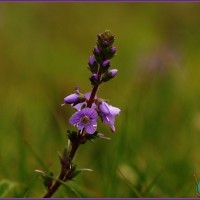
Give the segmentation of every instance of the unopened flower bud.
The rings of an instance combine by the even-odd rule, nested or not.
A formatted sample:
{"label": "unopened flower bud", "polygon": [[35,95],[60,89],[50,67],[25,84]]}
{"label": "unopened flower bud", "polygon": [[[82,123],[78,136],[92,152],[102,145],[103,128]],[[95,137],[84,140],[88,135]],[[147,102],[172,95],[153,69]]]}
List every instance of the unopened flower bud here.
{"label": "unopened flower bud", "polygon": [[110,60],[105,60],[102,65],[104,68],[108,69],[110,66]]}
{"label": "unopened flower bud", "polygon": [[103,41],[103,45],[104,47],[108,47],[109,46],[109,42],[107,41]]}
{"label": "unopened flower bud", "polygon": [[112,46],[112,47],[108,49],[107,58],[111,59],[115,54],[117,49],[116,47]]}
{"label": "unopened flower bud", "polygon": [[80,87],[76,86],[78,87],[75,87],[75,91],[77,94],[81,94],[80,91]]}
{"label": "unopened flower bud", "polygon": [[113,70],[108,70],[108,72],[112,77],[113,79],[115,77],[118,72],[118,70],[116,69],[111,69]]}
{"label": "unopened flower bud", "polygon": [[109,70],[103,75],[102,80],[104,82],[106,82],[115,77],[118,72],[118,70],[116,69],[111,69],[113,70]]}
{"label": "unopened flower bud", "polygon": [[67,104],[77,104],[85,101],[85,97],[79,94],[73,93],[75,94],[68,95],[68,96],[64,98],[64,103]]}
{"label": "unopened flower bud", "polygon": [[77,94],[70,94],[72,95],[68,95],[68,96],[64,98],[64,102],[67,104],[70,104],[78,102],[78,99],[79,95]]}
{"label": "unopened flower bud", "polygon": [[97,35],[98,39],[98,40],[102,40],[103,39],[102,36],[103,34],[102,33]]}
{"label": "unopened flower bud", "polygon": [[110,50],[111,53],[114,54],[116,53],[117,48],[114,46],[112,46]]}
{"label": "unopened flower bud", "polygon": [[95,47],[93,51],[93,52],[95,56],[99,56],[101,53],[99,48],[97,47]]}
{"label": "unopened flower bud", "polygon": [[103,55],[99,46],[97,46],[93,49],[93,53],[97,62],[100,63],[102,62]]}
{"label": "unopened flower bud", "polygon": [[109,47],[111,47],[115,39],[115,36],[112,34],[111,33],[109,30],[104,30],[106,31],[100,34],[98,34],[98,38],[97,43],[102,49],[103,50],[105,50]]}
{"label": "unopened flower bud", "polygon": [[90,56],[88,64],[89,66],[89,68],[92,73],[96,73],[98,70],[98,64],[95,58],[93,57],[95,56]]}
{"label": "unopened flower bud", "polygon": [[99,80],[98,75],[96,74],[92,74],[92,76],[88,79],[90,80],[92,85],[94,85],[98,84]]}
{"label": "unopened flower bud", "polygon": [[109,40],[109,44],[112,45],[115,39],[115,36],[114,35],[110,35]]}
{"label": "unopened flower bud", "polygon": [[88,64],[90,66],[92,66],[96,64],[96,60],[95,60],[94,56],[90,56]]}

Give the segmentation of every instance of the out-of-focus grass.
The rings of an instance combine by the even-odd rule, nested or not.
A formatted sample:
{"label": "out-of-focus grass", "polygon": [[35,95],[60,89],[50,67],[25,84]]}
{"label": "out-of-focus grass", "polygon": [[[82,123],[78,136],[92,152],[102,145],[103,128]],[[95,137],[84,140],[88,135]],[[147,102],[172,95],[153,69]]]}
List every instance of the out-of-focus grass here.
{"label": "out-of-focus grass", "polygon": [[94,172],[82,172],[69,186],[60,188],[54,197],[74,197],[78,196],[87,197],[194,197],[196,193],[193,172],[199,177],[200,151],[199,147],[200,135],[200,91],[199,77],[200,49],[199,4],[174,4],[156,3],[148,4],[136,3],[1,3],[0,10],[0,36],[1,40],[0,51],[0,139],[0,196],[5,197],[41,197],[45,190],[35,169],[44,169],[44,164],[56,174],[60,171],[57,151],[62,151],[67,141],[65,134],[66,129],[72,128],[67,122],[73,111],[70,106],[60,107],[64,97],[73,92],[75,86],[80,86],[82,92],[88,92],[91,87],[88,80],[87,60],[96,41],[96,34],[109,28],[116,36],[116,45],[118,49],[118,55],[112,60],[113,68],[119,68],[119,73],[117,77],[100,88],[99,96],[110,100],[110,103],[122,109],[121,115],[116,119],[116,133],[112,134],[107,127],[99,124],[99,129],[109,137],[113,137],[111,141],[98,141],[81,146],[74,161],[81,168],[92,168]]}

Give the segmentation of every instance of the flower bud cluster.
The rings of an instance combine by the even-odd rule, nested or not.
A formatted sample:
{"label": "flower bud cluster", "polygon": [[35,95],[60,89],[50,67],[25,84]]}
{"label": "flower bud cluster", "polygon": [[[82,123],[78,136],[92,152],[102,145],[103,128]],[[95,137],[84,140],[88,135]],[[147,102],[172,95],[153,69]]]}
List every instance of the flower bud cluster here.
{"label": "flower bud cluster", "polygon": [[[104,124],[108,124],[113,132],[115,132],[115,117],[120,113],[120,109],[116,107],[109,105],[106,101],[102,99],[97,97],[96,93],[100,84],[106,82],[115,77],[118,71],[117,69],[110,69],[111,64],[110,59],[115,55],[116,51],[116,47],[113,46],[114,40],[115,40],[114,35],[111,34],[110,31],[105,31],[104,33],[98,34],[97,45],[93,50],[93,55],[89,57],[89,63],[88,61],[89,68],[92,73],[91,77],[89,79],[93,87],[92,91],[84,94],[80,93],[79,88],[76,88],[74,94],[71,94],[64,98],[64,104],[71,104],[76,111],[69,120],[69,124],[76,126],[81,134],[85,131],[89,135],[97,133],[97,120],[99,116]],[[74,136],[70,131],[70,135],[69,139],[73,142]]]}
{"label": "flower bud cluster", "polygon": [[116,47],[114,46],[112,46],[114,42],[115,38],[114,35],[112,35],[110,31],[105,31],[105,32],[98,34],[97,44],[96,45],[93,50],[93,55],[90,56],[88,64],[89,66],[89,68],[92,73],[91,77],[89,79],[92,85],[97,85],[107,81],[115,77],[118,71],[117,69],[113,69],[109,70],[109,69],[111,65],[110,59],[116,54]]}

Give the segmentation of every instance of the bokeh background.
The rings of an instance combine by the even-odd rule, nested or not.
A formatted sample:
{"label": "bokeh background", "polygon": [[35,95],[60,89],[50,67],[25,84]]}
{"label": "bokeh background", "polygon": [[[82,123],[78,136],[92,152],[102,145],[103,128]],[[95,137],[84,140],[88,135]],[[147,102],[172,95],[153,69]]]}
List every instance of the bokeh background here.
{"label": "bokeh background", "polygon": [[90,91],[91,87],[88,78],[91,73],[87,69],[88,59],[96,42],[96,35],[107,29],[111,30],[116,36],[117,55],[112,61],[112,67],[119,69],[118,76],[100,88],[99,94],[102,98],[109,99],[111,104],[122,109],[121,113],[116,120],[116,134],[111,133],[108,127],[100,124],[99,129],[108,137],[112,137],[111,141],[97,140],[93,143],[88,142],[80,147],[74,161],[79,168],[92,168],[93,172],[83,172],[74,180],[61,188],[53,197],[196,197],[196,188],[194,174],[200,179],[200,39],[200,5],[195,3],[119,3],[0,3],[0,197],[40,197],[44,194],[45,190],[40,177],[34,170],[47,168],[55,173],[55,177],[59,172],[59,162],[57,153],[62,151],[67,142],[66,129],[74,128],[68,124],[68,119],[74,111],[70,106],[61,107],[64,97],[74,92],[75,86],[80,86],[83,93]]}

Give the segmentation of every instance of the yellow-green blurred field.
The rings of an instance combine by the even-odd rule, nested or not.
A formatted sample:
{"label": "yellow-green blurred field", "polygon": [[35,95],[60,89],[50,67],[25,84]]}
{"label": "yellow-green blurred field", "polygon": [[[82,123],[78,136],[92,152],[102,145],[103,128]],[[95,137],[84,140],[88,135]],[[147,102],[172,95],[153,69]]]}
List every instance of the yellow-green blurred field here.
{"label": "yellow-green blurred field", "polygon": [[0,3],[0,197],[40,197],[44,194],[45,189],[35,169],[44,170],[43,162],[56,176],[59,172],[58,152],[62,151],[67,142],[66,129],[72,128],[67,121],[74,111],[70,106],[61,107],[64,97],[74,92],[75,86],[80,86],[83,93],[91,90],[89,79],[90,73],[87,69],[87,61],[96,42],[96,35],[106,29],[112,30],[116,37],[117,55],[112,61],[112,67],[120,70],[117,77],[100,88],[99,96],[110,100],[110,104],[122,109],[121,113],[116,120],[116,134],[111,133],[107,126],[99,124],[99,130],[113,139],[109,141],[96,140],[94,144],[89,142],[80,147],[74,161],[81,168],[92,168],[94,172],[84,172],[68,185],[76,191],[75,193],[64,186],[53,197],[182,197],[196,197],[196,188],[193,173],[200,179],[200,25],[200,5],[195,3],[59,3]]}

